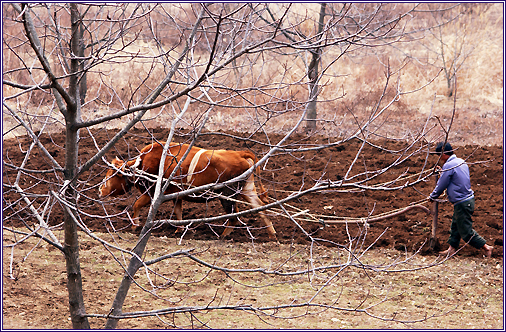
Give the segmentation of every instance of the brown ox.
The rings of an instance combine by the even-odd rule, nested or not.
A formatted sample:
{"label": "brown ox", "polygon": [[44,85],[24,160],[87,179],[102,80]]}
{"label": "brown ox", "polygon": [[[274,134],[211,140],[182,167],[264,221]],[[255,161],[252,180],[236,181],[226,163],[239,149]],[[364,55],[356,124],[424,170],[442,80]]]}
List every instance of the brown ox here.
{"label": "brown ox", "polygon": [[[207,150],[196,147],[192,147],[164,194],[177,193],[190,185],[195,187],[210,184],[224,182],[240,175],[256,163],[257,159],[251,151]],[[151,203],[151,198],[155,192],[153,182],[147,181],[141,174],[157,175],[165,142],[151,144],[143,148],[139,157],[125,163],[117,158],[112,161],[113,165],[122,172],[110,168],[99,188],[99,197],[122,195],[127,192],[134,186],[140,190],[142,194],[134,204],[133,209],[134,231],[136,228],[141,208]],[[237,197],[250,204],[255,208],[263,205],[262,201],[267,204],[267,194],[259,180],[258,183],[259,195],[254,182],[254,172],[246,180],[233,186],[227,186],[215,192],[221,195],[220,200],[227,213],[234,213],[236,204],[233,199]],[[190,145],[184,144],[170,143],[164,166],[165,170],[164,177],[169,177],[180,160]],[[177,220],[182,220],[182,199],[190,201],[205,201],[205,199],[197,199],[193,197],[187,196],[174,199],[175,206],[174,211]],[[260,214],[271,239],[276,239],[276,232],[270,221],[264,215]],[[232,232],[232,227],[226,227],[221,236],[223,238]],[[234,219],[231,223],[236,224],[238,219]]]}

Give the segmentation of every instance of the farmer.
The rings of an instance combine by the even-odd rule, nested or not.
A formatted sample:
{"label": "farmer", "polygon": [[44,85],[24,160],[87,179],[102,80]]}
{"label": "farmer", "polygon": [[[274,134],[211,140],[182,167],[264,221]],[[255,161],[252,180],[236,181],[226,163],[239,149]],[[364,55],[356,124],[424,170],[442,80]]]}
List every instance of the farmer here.
{"label": "farmer", "polygon": [[[457,251],[461,238],[477,249],[482,249],[486,257],[491,257],[493,249],[493,247],[486,244],[486,240],[481,237],[472,227],[472,215],[474,211],[475,203],[474,193],[471,188],[469,168],[463,159],[458,158],[453,152],[452,146],[448,143],[439,142],[437,145],[435,154],[441,155],[439,164],[443,164],[441,174],[436,186],[432,193],[430,194],[429,199],[433,200],[440,196],[446,188],[448,199],[454,206],[454,211],[451,224],[450,235],[448,240],[449,248],[439,253],[443,255],[451,256]],[[442,151],[444,144],[444,153]]]}

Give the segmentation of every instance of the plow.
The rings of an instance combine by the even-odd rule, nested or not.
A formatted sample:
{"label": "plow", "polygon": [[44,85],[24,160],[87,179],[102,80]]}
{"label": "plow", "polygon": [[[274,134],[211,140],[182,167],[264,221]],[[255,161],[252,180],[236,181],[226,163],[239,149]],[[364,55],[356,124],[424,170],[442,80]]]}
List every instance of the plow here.
{"label": "plow", "polygon": [[308,222],[319,223],[321,228],[327,227],[333,224],[349,224],[351,223],[367,225],[376,222],[385,220],[403,215],[416,210],[421,211],[432,217],[432,225],[431,236],[429,240],[429,250],[434,251],[439,250],[440,246],[437,236],[438,212],[438,202],[434,200],[432,210],[423,205],[429,201],[429,199],[424,199],[424,200],[414,203],[405,207],[382,213],[377,215],[364,217],[342,217],[331,215],[324,215],[311,213],[310,209],[301,209],[289,204],[282,204],[289,209],[272,208],[266,210],[276,215],[302,222]]}
{"label": "plow", "polygon": [[[289,205],[290,208],[295,209],[294,213],[289,215],[292,218],[304,221],[316,222],[327,225],[334,224],[357,223],[371,223],[395,217],[416,209],[421,210],[430,215],[434,215],[431,210],[419,203],[412,205],[373,216],[355,218],[351,217],[341,217],[329,215],[319,215],[311,214],[309,209],[305,209],[303,210]],[[281,209],[272,209],[267,209],[277,215],[288,217],[286,214],[282,213]]]}

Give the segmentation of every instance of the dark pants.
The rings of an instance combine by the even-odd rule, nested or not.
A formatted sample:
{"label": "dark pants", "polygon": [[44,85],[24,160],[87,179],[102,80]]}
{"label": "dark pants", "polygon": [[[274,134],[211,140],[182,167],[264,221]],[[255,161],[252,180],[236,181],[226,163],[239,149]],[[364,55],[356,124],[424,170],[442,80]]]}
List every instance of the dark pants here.
{"label": "dark pants", "polygon": [[470,245],[478,249],[482,248],[486,242],[477,232],[473,230],[472,225],[473,222],[471,217],[474,211],[475,203],[475,199],[471,197],[471,199],[458,203],[454,205],[454,212],[451,225],[450,236],[448,240],[448,244],[455,248],[459,247],[460,240],[463,239],[467,243],[468,241]]}

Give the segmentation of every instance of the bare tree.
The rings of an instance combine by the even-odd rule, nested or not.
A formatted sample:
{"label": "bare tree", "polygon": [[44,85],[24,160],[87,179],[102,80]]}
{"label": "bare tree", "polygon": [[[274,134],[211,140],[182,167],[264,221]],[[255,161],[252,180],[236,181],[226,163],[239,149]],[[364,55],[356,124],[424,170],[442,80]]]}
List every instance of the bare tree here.
{"label": "bare tree", "polygon": [[[385,65],[384,90],[363,122],[355,113],[356,126],[354,132],[341,139],[312,147],[291,143],[290,139],[314,110],[319,82],[330,66],[349,50],[379,41],[384,44],[397,42],[404,35],[398,24],[413,11],[403,11],[402,15],[379,16],[379,8],[373,8],[372,14],[360,15],[360,8],[335,12],[325,25],[326,5],[321,5],[316,35],[301,35],[299,28],[305,20],[293,20],[293,6],[284,4],[281,15],[271,20],[265,19],[271,10],[267,4],[128,4],[88,5],[72,3],[68,4],[8,4],[15,10],[4,13],[10,33],[4,36],[4,50],[11,60],[4,69],[3,85],[10,88],[4,95],[3,106],[7,127],[3,134],[27,137],[29,144],[22,159],[7,156],[3,165],[11,171],[4,181],[4,230],[24,236],[22,240],[13,242],[13,246],[35,235],[63,252],[66,262],[70,315],[74,329],[88,329],[90,316],[108,319],[105,328],[115,328],[121,319],[190,313],[193,318],[200,312],[212,310],[250,310],[260,317],[285,308],[327,308],[343,310],[336,301],[326,304],[312,301],[330,285],[336,285],[341,271],[358,267],[368,272],[386,271],[410,261],[409,255],[402,261],[378,267],[361,263],[361,256],[371,248],[363,246],[372,210],[364,220],[355,220],[361,227],[360,237],[350,236],[349,246],[313,237],[297,219],[301,212],[289,209],[287,203],[305,195],[317,192],[394,191],[416,186],[425,182],[433,171],[428,160],[416,177],[407,176],[407,170],[398,175],[391,172],[416,155],[428,159],[428,144],[436,139],[433,134],[434,125],[428,119],[418,135],[412,138],[400,152],[378,147],[395,157],[387,166],[355,172],[362,151],[379,134],[384,116],[400,96],[412,92],[400,90],[399,75],[402,69]],[[213,190],[245,180],[258,166],[265,165],[278,154],[292,154],[335,147],[357,138],[362,144],[341,180],[329,179],[322,174],[293,192],[259,208],[248,208],[234,216],[270,209],[291,220],[308,239],[307,267],[290,254],[288,268],[265,269],[231,268],[215,263],[212,257],[203,259],[187,249],[145,259],[145,251],[154,230],[165,224],[184,226],[228,220],[232,215],[179,221],[157,219],[157,213],[162,203],[176,198]],[[96,193],[105,169],[113,166],[106,160],[133,127],[149,127],[150,121],[161,120],[167,129],[164,156],[181,127],[187,128],[184,136],[191,145],[197,145],[209,118],[228,108],[242,113],[256,133],[263,134],[265,150],[258,162],[242,175],[223,183],[215,183],[170,194],[164,192],[177,171],[164,180],[164,162],[152,179],[155,190],[144,226],[132,250],[115,244],[120,235],[112,231],[110,241],[97,235],[86,225],[91,219],[101,219],[106,224],[116,217],[106,203],[96,200]],[[227,275],[257,273],[282,279],[286,282],[305,275],[318,276],[317,286],[307,301],[262,307],[232,304],[200,306],[196,304],[125,313],[123,307],[132,283],[156,298],[156,292],[148,290],[151,280],[142,285],[134,279],[141,268],[150,276],[158,276],[170,286],[172,279],[150,267],[164,261],[183,258],[189,259],[213,271],[221,271]],[[79,253],[79,236],[87,236],[103,244],[105,251],[111,254],[125,273],[109,313],[89,314],[85,308]],[[293,51],[313,54],[307,82],[290,80],[288,67],[278,66],[278,57]],[[278,142],[271,141],[267,126],[287,115],[293,121]],[[324,243],[340,251],[344,258],[338,263],[322,259],[321,265],[315,263],[322,253],[315,249]],[[66,134],[64,143],[42,142],[41,137],[62,131]],[[296,101],[290,94],[290,89],[309,88],[309,97]],[[83,151],[79,145],[85,135],[92,137],[96,151]],[[323,69],[318,71],[318,63],[323,56],[320,51],[339,46],[338,54],[328,51]],[[5,220],[18,220],[27,229],[22,231],[6,226]],[[110,137],[107,142],[97,141],[95,137],[105,126]],[[129,151],[119,151],[125,159],[138,156],[138,146]],[[51,215],[63,210],[63,225],[55,224]],[[38,170],[33,161],[43,157],[47,168]],[[251,136],[240,138],[247,143],[258,143]],[[366,309],[355,308],[351,310],[376,316]],[[120,216],[129,221],[128,211],[121,211]],[[159,141],[148,130],[148,140]],[[278,281],[271,278],[266,284],[273,285]],[[387,93],[388,88],[396,92],[392,96]],[[63,244],[59,238],[58,233],[63,232]],[[295,103],[295,108],[282,106]],[[58,154],[64,149],[64,159]],[[117,77],[122,69],[125,76]]]}
{"label": "bare tree", "polygon": [[470,57],[477,45],[473,45],[469,43],[468,38],[470,25],[468,23],[470,16],[466,12],[467,7],[462,4],[457,4],[453,5],[441,5],[437,6],[431,5],[427,5],[434,21],[434,28],[429,30],[437,44],[432,46],[430,38],[424,43],[428,50],[435,55],[433,58],[434,63],[429,64],[442,67],[447,84],[447,96],[452,98],[454,91],[456,78],[457,74],[469,57]]}
{"label": "bare tree", "polygon": [[[307,102],[303,103],[308,106],[305,132],[314,132],[318,121],[317,112],[318,97],[320,93],[319,83],[323,78],[332,79],[327,70],[335,65],[341,57],[361,52],[365,49],[373,49],[382,46],[394,45],[402,41],[411,34],[424,30],[418,26],[411,27],[409,18],[418,10],[418,4],[403,6],[396,4],[332,4],[320,3],[319,8],[318,20],[314,19],[308,10],[302,13],[294,11],[296,23],[285,19],[286,29],[281,29],[282,34],[287,40],[287,49],[296,57],[301,59],[306,69],[308,92]],[[278,21],[273,9],[269,7],[265,14],[258,14],[263,21],[273,23]],[[316,28],[312,30],[308,28],[314,20]],[[305,57],[304,52],[309,53],[309,60]],[[322,99],[320,103],[328,102],[329,100]]]}

